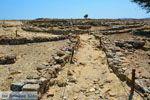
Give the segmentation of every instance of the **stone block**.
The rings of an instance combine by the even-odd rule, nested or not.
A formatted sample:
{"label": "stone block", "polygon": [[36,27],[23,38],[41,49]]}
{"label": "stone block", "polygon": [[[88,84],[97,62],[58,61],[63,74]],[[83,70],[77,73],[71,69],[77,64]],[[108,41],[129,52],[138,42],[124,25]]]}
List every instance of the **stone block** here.
{"label": "stone block", "polygon": [[23,86],[22,91],[37,91],[38,92],[40,88],[39,84],[27,84]]}
{"label": "stone block", "polygon": [[13,91],[22,91],[22,88],[25,84],[22,82],[15,82],[17,83],[13,83],[10,85],[10,89]]}

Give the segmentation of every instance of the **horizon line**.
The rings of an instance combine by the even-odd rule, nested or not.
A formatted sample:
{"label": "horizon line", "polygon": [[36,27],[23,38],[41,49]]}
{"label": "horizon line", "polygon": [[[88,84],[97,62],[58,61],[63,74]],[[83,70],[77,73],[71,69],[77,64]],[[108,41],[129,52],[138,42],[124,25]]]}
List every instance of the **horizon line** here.
{"label": "horizon line", "polygon": [[[43,18],[33,18],[34,19],[30,18],[30,19],[22,18],[22,19],[0,19],[0,20],[37,20],[37,19],[84,19],[84,18],[45,18],[43,17]],[[115,20],[116,19],[117,20],[117,19],[122,19],[125,20],[126,19],[128,20],[128,19],[150,19],[150,17],[146,17],[146,18],[89,18],[87,20],[98,19],[99,21],[100,19],[108,19],[109,20],[109,19],[114,19]],[[85,20],[86,20],[86,19]]]}

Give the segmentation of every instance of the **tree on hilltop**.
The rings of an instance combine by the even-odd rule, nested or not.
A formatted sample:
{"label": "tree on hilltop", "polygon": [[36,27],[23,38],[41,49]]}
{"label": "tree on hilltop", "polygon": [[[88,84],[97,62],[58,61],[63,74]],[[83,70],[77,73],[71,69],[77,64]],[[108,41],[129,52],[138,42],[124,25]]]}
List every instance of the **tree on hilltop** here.
{"label": "tree on hilltop", "polygon": [[88,14],[85,14],[84,17],[86,20],[88,18]]}

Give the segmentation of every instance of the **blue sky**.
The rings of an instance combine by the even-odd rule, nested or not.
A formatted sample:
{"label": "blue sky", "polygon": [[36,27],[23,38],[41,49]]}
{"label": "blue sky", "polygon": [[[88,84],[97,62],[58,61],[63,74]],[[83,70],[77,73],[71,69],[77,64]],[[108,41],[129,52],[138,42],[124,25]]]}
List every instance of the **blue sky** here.
{"label": "blue sky", "polygon": [[130,0],[0,0],[0,19],[26,19],[45,18],[83,18],[84,13],[85,14],[89,14],[89,18],[143,18],[150,17],[150,12],[148,15],[145,10],[141,9],[137,4],[130,2]]}

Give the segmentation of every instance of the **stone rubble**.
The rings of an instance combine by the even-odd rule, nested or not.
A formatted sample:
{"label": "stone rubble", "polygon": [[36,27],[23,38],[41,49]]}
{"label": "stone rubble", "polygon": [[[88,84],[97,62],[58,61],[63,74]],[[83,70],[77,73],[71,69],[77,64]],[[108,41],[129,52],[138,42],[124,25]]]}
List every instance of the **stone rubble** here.
{"label": "stone rubble", "polygon": [[0,44],[3,45],[7,44],[8,46],[8,44],[11,45],[16,45],[21,44],[32,43],[43,42],[56,41],[68,39],[68,38],[67,34],[66,36],[60,35],[61,36],[53,37],[34,37],[30,38],[26,37],[16,37],[4,36],[0,36]]}
{"label": "stone rubble", "polygon": [[[108,39],[106,36],[102,36],[96,35],[94,36],[98,39],[102,39],[102,47],[105,52],[107,56],[107,60],[108,64],[109,65],[112,70],[113,68],[114,73],[116,73],[117,74],[119,78],[123,79],[123,80],[128,82],[129,83],[131,82],[131,78],[126,75],[126,73],[128,70],[129,69],[125,67],[127,66],[123,66],[126,64],[127,61],[129,65],[129,63],[130,63],[125,56],[123,52],[121,52],[121,49],[125,48],[124,47],[129,50],[134,49],[132,50],[136,49],[143,48],[144,44],[145,46],[145,41],[139,40],[141,41],[131,41],[127,40],[129,41],[125,40],[117,41],[115,42],[116,46],[118,46],[117,48],[118,50],[117,51],[113,48],[116,48],[114,44],[113,46],[112,44]],[[149,88],[144,85],[139,83],[141,82],[136,81],[136,86],[135,88],[139,91],[143,93],[150,93],[150,90],[147,89]],[[121,48],[118,49],[118,48],[119,47]],[[129,46],[130,44],[130,48]]]}
{"label": "stone rubble", "polygon": [[[58,73],[62,70],[63,66],[68,62],[69,62],[71,57],[71,53],[69,49],[62,49],[62,51],[57,52],[53,57],[50,63],[48,64],[50,65],[45,66],[41,65],[43,66],[39,66],[35,69],[37,70],[39,74],[37,75],[33,74],[32,76],[32,74],[28,76],[27,75],[27,79],[24,79],[19,82],[13,83],[10,85],[10,89],[13,91],[37,91],[39,93],[40,97],[45,93],[46,93],[50,85],[51,86],[55,84],[56,84],[61,87],[63,87],[67,85],[68,83],[64,79],[58,80],[54,80],[54,78],[56,78]],[[78,41],[78,38],[77,40],[75,36],[74,40],[72,39],[74,42],[70,45],[76,47],[79,45],[77,41]],[[75,83],[76,82],[76,78],[72,76],[70,77],[68,77],[68,81],[71,82]],[[48,97],[49,96],[53,96],[54,95],[53,93],[49,93]]]}
{"label": "stone rubble", "polygon": [[[50,61],[46,62],[47,63],[36,67],[37,74],[30,73],[32,75],[28,75],[25,80],[21,80],[20,82],[12,83],[10,87],[12,91],[36,91],[40,94],[48,93],[47,97],[52,97],[55,95],[53,91],[47,91],[49,87],[50,86],[57,85],[61,87],[67,86],[69,84],[76,84],[78,78],[74,76],[75,71],[71,70],[67,70],[67,80],[64,79],[56,80],[55,79],[66,63],[70,61],[72,50],[74,49],[75,55],[77,50],[79,45],[80,39],[75,36],[71,35],[74,34],[90,34],[95,35],[95,37],[102,40],[102,46],[99,46],[99,48],[106,52],[107,60],[109,67],[113,69],[114,72],[118,72],[118,74],[129,81],[131,80],[125,75],[128,70],[129,70],[125,65],[125,64],[129,64],[129,62],[125,55],[131,53],[132,53],[137,49],[145,49],[145,40],[138,40],[134,41],[132,40],[116,41],[114,46],[108,38],[102,35],[103,36],[96,35],[96,33],[101,33],[106,35],[115,34],[128,33],[132,33],[137,35],[143,33],[147,35],[148,31],[145,30],[150,28],[149,27],[145,27],[145,25],[149,24],[145,22],[133,21],[119,21],[119,19],[116,23],[114,20],[87,20],[83,21],[79,20],[58,20],[52,19],[54,20],[44,19],[36,19],[38,20],[30,21],[29,21],[23,24],[21,28],[26,31],[31,32],[43,32],[59,35],[61,36],[53,37],[41,37],[25,38],[18,35],[15,37],[0,36],[0,44],[8,44],[12,45],[30,43],[40,42],[55,41],[61,40],[68,39],[68,41],[69,47],[65,46],[64,47],[60,49],[60,51],[53,55],[53,56]],[[111,90],[111,89],[106,90],[103,95],[103,93],[99,90],[104,88],[104,84],[98,83],[98,80],[95,80],[91,86],[91,87],[87,88],[80,89],[80,91],[78,92],[84,93],[87,97],[93,93],[98,94],[96,95],[102,99],[110,99],[116,96]],[[0,64],[11,64],[16,62],[16,56],[12,56],[2,57],[0,55]],[[149,93],[150,89],[147,87],[143,87],[143,84],[138,83],[139,81],[143,82],[143,80],[138,79],[136,83],[139,85],[135,86],[141,89],[146,93]],[[99,29],[95,31],[92,31],[92,26],[99,26],[108,27],[104,29]],[[10,74],[14,75],[14,74],[18,73],[22,73],[21,72],[16,70],[9,70]],[[81,66],[86,66],[87,63],[82,62],[77,65]],[[1,26],[4,27],[13,27],[5,24]],[[107,80],[103,83],[108,84],[112,82]],[[64,96],[62,100],[68,100],[68,98]],[[75,96],[73,99],[76,100],[79,98]],[[123,49],[127,49],[126,52],[128,53],[121,52],[126,50]],[[94,88],[92,85],[94,84],[96,84]],[[108,96],[104,95],[108,93]],[[88,43],[91,40],[89,39]],[[103,74],[105,73],[107,72],[103,72]],[[100,86],[96,86],[97,84]]]}

